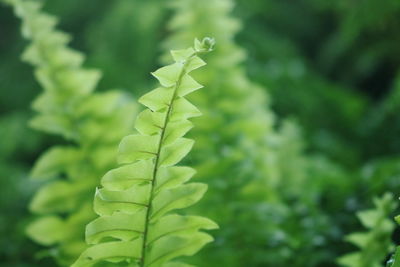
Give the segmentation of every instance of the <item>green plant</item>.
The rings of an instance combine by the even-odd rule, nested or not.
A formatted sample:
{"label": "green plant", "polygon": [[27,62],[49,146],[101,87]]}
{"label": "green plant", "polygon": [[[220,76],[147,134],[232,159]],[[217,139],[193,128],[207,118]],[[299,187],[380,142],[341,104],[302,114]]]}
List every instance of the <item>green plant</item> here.
{"label": "green plant", "polygon": [[[134,110],[123,113],[123,106],[135,105],[129,97],[117,92],[97,94],[90,90],[104,91],[112,86],[127,89],[139,97],[154,81],[147,72],[157,67],[157,60],[164,49],[184,47],[195,37],[212,34],[218,42],[217,50],[203,57],[211,64],[203,71],[191,73],[201,84],[207,84],[210,90],[199,90],[188,96],[207,116],[192,119],[196,127],[186,135],[196,141],[192,151],[180,164],[196,168],[199,172],[192,180],[209,184],[209,189],[199,203],[181,210],[180,215],[200,214],[217,222],[222,228],[212,233],[216,240],[184,261],[190,264],[213,266],[335,267],[339,256],[350,253],[354,259],[349,266],[383,264],[385,241],[363,247],[342,241],[346,233],[360,233],[367,237],[375,231],[359,222],[354,214],[369,207],[372,197],[388,191],[399,194],[399,121],[397,117],[400,79],[395,77],[399,61],[399,1],[362,0],[357,2],[310,0],[202,0],[151,0],[87,1],[0,0],[0,2],[46,3],[42,9],[22,16],[35,28],[33,42],[40,53],[40,61],[34,62],[37,76],[46,87],[40,107],[35,103],[33,126],[41,132],[26,131],[26,120],[30,117],[28,103],[39,90],[29,67],[15,60],[25,43],[17,34],[18,20],[12,16],[11,7],[0,8],[0,182],[0,248],[0,265],[18,267],[55,266],[54,257],[60,265],[70,265],[86,248],[84,226],[97,217],[92,207],[95,190],[105,172],[116,167],[117,143],[133,129]],[[88,53],[83,66],[100,68],[105,76],[98,84],[95,72],[71,63],[76,54],[59,57],[68,42],[54,40],[55,29],[49,34],[43,9],[62,18],[58,27],[74,35],[70,46]],[[131,266],[137,263],[100,261],[96,266]],[[32,173],[34,179],[26,180],[30,168],[41,153],[45,156],[38,161]],[[91,78],[96,85],[86,93],[81,90]],[[69,75],[76,77],[83,69],[82,80],[71,85]],[[400,251],[388,263],[400,267]],[[27,209],[30,196],[39,189],[30,206],[34,216]],[[98,244],[117,241],[112,237],[106,236]],[[47,84],[48,80],[57,82],[54,90]],[[26,223],[29,235],[36,243],[25,237]],[[114,132],[121,132],[114,138],[105,137]],[[159,49],[162,38],[167,38],[163,48]],[[100,192],[111,189],[106,183]],[[180,266],[175,261],[164,265]],[[173,11],[166,9],[172,3]]]}
{"label": "green plant", "polygon": [[[393,254],[391,258],[387,263],[387,267],[400,267],[400,246],[397,246],[395,253]],[[395,218],[397,224],[400,224],[400,215],[397,215]]]}
{"label": "green plant", "polygon": [[338,263],[343,266],[350,267],[380,267],[387,255],[393,251],[394,247],[392,243],[391,236],[395,226],[394,222],[388,218],[395,209],[397,205],[394,201],[392,194],[386,193],[383,197],[374,199],[375,209],[358,212],[357,215],[363,226],[367,228],[368,232],[359,232],[350,234],[345,237],[347,241],[357,246],[360,250],[343,256],[338,259]]}
{"label": "green plant", "polygon": [[[202,2],[194,1],[174,1],[175,15],[168,26],[172,33],[164,45],[169,48],[187,43],[195,36],[202,36],[209,32],[217,39],[218,47],[214,53],[209,55],[210,68],[196,76],[200,81],[209,85],[211,90],[196,93],[192,97],[213,120],[198,119],[197,128],[191,133],[197,141],[190,160],[199,171],[198,179],[209,184],[210,188],[204,199],[195,209],[217,221],[222,228],[215,235],[217,240],[200,253],[191,259],[194,263],[200,264],[207,261],[209,266],[286,266],[294,262],[299,265],[317,266],[332,255],[322,250],[322,245],[326,245],[335,229],[325,211],[319,205],[321,195],[317,192],[321,187],[326,191],[323,178],[338,177],[336,167],[326,164],[333,173],[328,174],[314,165],[321,165],[321,161],[316,161],[311,170],[311,161],[304,152],[302,137],[297,134],[298,130],[294,123],[283,120],[277,123],[274,113],[270,111],[267,90],[252,82],[247,76],[243,64],[247,54],[233,41],[242,24],[230,14],[233,8],[233,0],[207,0]],[[305,189],[310,193],[303,197]]]}
{"label": "green plant", "polygon": [[188,161],[198,170],[198,179],[208,184],[210,188],[202,202],[193,209],[217,221],[222,229],[215,234],[216,241],[190,260],[200,265],[205,262],[210,266],[256,266],[269,263],[267,253],[282,255],[286,253],[279,240],[276,247],[273,233],[278,231],[279,223],[284,220],[288,210],[281,201],[275,188],[280,181],[280,171],[276,166],[277,159],[275,142],[277,137],[274,127],[275,116],[268,108],[269,101],[264,89],[253,83],[246,76],[245,69],[241,66],[245,58],[245,52],[234,43],[233,39],[240,27],[240,22],[230,15],[234,1],[226,0],[217,1],[213,0],[197,1],[173,1],[174,15],[169,24],[170,35],[165,42],[165,48],[179,47],[188,44],[195,36],[204,36],[208,33],[216,38],[218,45],[214,53],[210,54],[207,59],[210,63],[210,67],[196,76],[200,82],[208,85],[210,90],[197,92],[190,96],[207,115],[196,120],[196,128],[190,133],[197,142]]}
{"label": "green plant", "polygon": [[84,236],[84,226],[95,217],[91,206],[94,189],[99,184],[98,177],[114,165],[115,147],[122,136],[128,133],[132,126],[132,118],[136,111],[136,105],[127,95],[117,91],[98,94],[92,93],[101,75],[98,70],[88,70],[81,67],[84,58],[82,54],[66,47],[70,37],[66,34],[54,29],[56,22],[55,18],[42,12],[40,3],[35,1],[10,0],[6,2],[13,6],[17,16],[22,19],[22,34],[32,42],[23,54],[23,60],[30,63],[36,68],[35,76],[45,91],[33,102],[33,108],[37,113],[30,123],[35,129],[51,134],[62,136],[65,140],[58,145],[47,150],[37,161],[31,173],[32,178],[44,182],[32,200],[29,208],[36,215],[27,229],[27,234],[35,241],[50,248],[42,255],[50,255],[56,258],[60,265],[69,265],[81,252],[85,247]]}
{"label": "green plant", "polygon": [[97,190],[94,202],[94,209],[100,217],[89,223],[86,229],[86,240],[91,245],[72,266],[92,266],[99,262],[126,262],[133,266],[188,266],[183,264],[169,261],[177,257],[192,255],[212,240],[211,236],[199,231],[199,229],[214,229],[218,225],[204,217],[170,214],[173,210],[185,208],[192,205],[201,199],[207,188],[206,184],[196,183],[185,183],[194,175],[194,169],[175,165],[181,161],[191,149],[194,141],[183,137],[194,125],[187,119],[201,115],[199,110],[184,97],[202,87],[188,73],[206,64],[197,55],[212,50],[213,40],[206,37],[201,43],[196,39],[194,48],[171,51],[175,63],[159,69],[152,74],[157,78],[161,85],[138,100],[148,108],[139,114],[135,124],[138,133],[127,136],[121,141],[118,158],[122,166],[107,173],[101,180],[103,188]]}

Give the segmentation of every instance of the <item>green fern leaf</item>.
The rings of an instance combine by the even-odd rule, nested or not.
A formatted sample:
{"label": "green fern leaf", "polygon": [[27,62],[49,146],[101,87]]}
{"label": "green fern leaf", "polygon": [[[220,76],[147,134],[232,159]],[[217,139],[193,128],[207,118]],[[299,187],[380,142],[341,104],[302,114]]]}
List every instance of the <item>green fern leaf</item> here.
{"label": "green fern leaf", "polygon": [[153,73],[162,86],[143,96],[139,101],[148,108],[138,115],[135,126],[138,133],[127,136],[120,142],[118,159],[121,167],[112,170],[102,177],[102,188],[97,190],[94,202],[94,210],[100,216],[86,226],[86,240],[91,245],[72,266],[76,267],[91,266],[101,262],[125,262],[133,266],[188,266],[180,263],[170,262],[176,257],[193,255],[202,247],[213,240],[211,236],[198,230],[218,228],[216,224],[207,218],[174,214],[175,210],[188,207],[199,201],[207,190],[207,185],[199,183],[185,183],[196,173],[191,167],[175,166],[191,151],[194,141],[183,137],[194,125],[187,119],[200,115],[197,108],[183,97],[202,87],[188,73],[206,64],[197,55],[211,49],[211,39],[206,39],[201,42],[197,41],[196,49],[191,48],[172,52],[175,63],[162,68]]}

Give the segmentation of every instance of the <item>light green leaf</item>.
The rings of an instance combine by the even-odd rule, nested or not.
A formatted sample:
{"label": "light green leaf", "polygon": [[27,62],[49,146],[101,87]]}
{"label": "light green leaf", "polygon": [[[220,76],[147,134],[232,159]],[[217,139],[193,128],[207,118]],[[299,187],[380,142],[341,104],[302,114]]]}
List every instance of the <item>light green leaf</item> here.
{"label": "light green leaf", "polygon": [[[48,59],[53,65],[61,68],[62,67],[68,67],[66,66],[76,67],[81,66],[85,58],[83,54],[67,47],[64,49],[58,49],[56,48],[50,51],[48,51],[49,53]],[[61,43],[63,42],[58,42]]]}
{"label": "light green leaf", "polygon": [[[43,57],[41,52],[38,46],[30,44],[25,50],[22,55],[23,60],[32,64],[41,64],[43,61]],[[52,38],[48,39],[44,42],[49,43],[55,45],[63,45],[67,44],[70,40],[71,39],[69,35],[65,33],[59,32],[53,34]],[[73,56],[66,62],[71,62],[73,66],[78,66],[82,64],[83,60],[83,55],[80,53],[73,51],[75,52]]]}
{"label": "light green leaf", "polygon": [[[33,19],[29,26],[27,25],[22,25],[22,35],[26,38],[31,38],[36,35],[37,36],[44,36],[50,32],[54,27],[57,23],[57,19],[53,16],[46,14],[37,14],[37,16],[34,21]],[[33,12],[39,8],[40,6],[27,5],[28,10],[24,11],[22,9],[18,9],[16,13],[20,12],[18,16],[23,16],[23,13],[28,13]],[[32,7],[32,9],[29,8]]]}
{"label": "light green leaf", "polygon": [[400,223],[400,215],[396,215],[398,216],[395,216],[395,220],[399,225]]}
{"label": "light green leaf", "polygon": [[90,98],[85,99],[85,101],[78,106],[76,112],[81,116],[92,116],[98,118],[106,118],[108,117],[117,111],[119,107],[124,106],[130,103],[129,95],[120,91],[112,90],[114,91],[109,91],[102,93],[96,93],[92,94]]}
{"label": "light green leaf", "polygon": [[163,67],[154,72],[152,72],[152,75],[157,78],[162,86],[169,87],[174,86],[178,80],[178,79],[181,74],[183,68],[183,64],[178,62],[164,67]]}
{"label": "light green leaf", "polygon": [[96,244],[101,242],[103,238],[111,239],[110,238],[118,239],[122,241],[129,241],[134,239],[138,237],[143,233],[145,224],[145,210],[140,210],[133,214],[128,214],[120,212],[116,212],[111,215],[113,216],[103,216],[96,219],[87,225],[86,230],[86,239],[89,244]]}
{"label": "light green leaf", "polygon": [[123,211],[124,212],[130,214],[134,213],[142,209],[147,208],[149,197],[150,190],[151,188],[149,184],[144,185],[136,185],[127,190],[121,191],[114,191],[108,190],[104,188],[96,190],[96,193],[94,203],[94,209],[97,214],[102,215],[111,215],[115,212]]}
{"label": "light green leaf", "polygon": [[187,100],[184,98],[179,98],[174,102],[173,107],[174,111],[170,119],[172,121],[177,121],[187,119],[194,117],[201,116],[201,112],[192,104]]}
{"label": "light green leaf", "polygon": [[68,119],[63,116],[59,115],[53,115],[48,114],[44,115],[38,115],[32,119],[29,123],[31,127],[39,130],[53,134],[58,134],[65,137],[67,139],[78,139],[77,135],[72,129],[71,123]]}
{"label": "light green leaf", "polygon": [[146,261],[145,266],[162,266],[162,264],[168,261],[177,257],[184,256],[190,256],[194,254],[201,248],[206,244],[214,240],[210,235],[203,233],[197,233],[186,236],[178,236],[168,235],[161,238],[155,242],[152,246],[150,250],[148,259]]}
{"label": "light green leaf", "polygon": [[184,216],[173,214],[175,215],[168,215],[163,217],[159,220],[155,224],[152,228],[152,230],[149,234],[148,240],[148,244],[151,244],[160,238],[164,236],[172,234],[177,235],[181,234],[184,235],[190,235],[195,233],[201,229],[205,229],[209,230],[218,228],[217,224],[210,220],[204,217],[196,216]]}
{"label": "light green leaf", "polygon": [[72,185],[71,183],[64,181],[56,181],[47,184],[40,188],[38,192],[36,193],[29,206],[30,210],[36,213],[43,214],[57,212],[66,212],[74,209],[79,201],[79,196],[80,192],[84,187],[80,188]]}
{"label": "light green leaf", "polygon": [[163,190],[154,198],[153,203],[153,208],[150,215],[151,221],[154,222],[158,220],[162,216],[168,212],[172,211],[172,210],[185,208],[194,204],[199,201],[207,190],[207,185],[199,183],[192,183],[190,184],[183,185],[174,188]]}
{"label": "light green leaf", "polygon": [[163,143],[165,146],[169,145],[174,142],[179,138],[180,138],[186,134],[189,130],[193,128],[193,123],[187,120],[182,120],[180,121],[170,122],[167,129],[166,129],[163,141]]}
{"label": "light green leaf", "polygon": [[65,222],[60,219],[59,217],[55,216],[45,216],[47,217],[42,217],[35,220],[29,224],[26,230],[27,235],[34,240],[39,243],[43,245],[52,245],[62,240],[66,234],[65,229]]}
{"label": "light green leaf", "polygon": [[130,262],[134,262],[140,257],[141,253],[141,239],[137,239],[132,241],[121,241],[101,243],[90,247],[80,255],[79,259],[70,267],[83,267],[92,266],[97,263],[102,261],[106,261],[115,263],[129,260]]}
{"label": "light green leaf", "polygon": [[150,135],[159,134],[161,131],[163,127],[165,119],[166,113],[154,112],[148,109],[146,109],[139,114],[136,120],[135,127],[138,131],[140,133],[144,135]]}
{"label": "light green leaf", "polygon": [[203,86],[194,80],[190,75],[186,74],[182,77],[182,80],[178,87],[177,92],[178,96],[182,97],[195,91],[202,88]]}
{"label": "light green leaf", "polygon": [[194,49],[197,51],[201,51],[203,48],[203,46],[201,42],[196,38],[195,37],[194,45]]}
{"label": "light green leaf", "polygon": [[362,224],[368,228],[373,228],[376,224],[379,219],[380,221],[381,214],[379,211],[375,210],[366,210],[368,211],[364,211],[357,213],[357,216],[362,223]]}
{"label": "light green leaf", "polygon": [[173,50],[172,49],[171,54],[173,58],[176,62],[183,62],[187,60],[189,58],[194,55],[195,51],[193,48],[188,48],[186,49],[177,50]]}
{"label": "light green leaf", "polygon": [[206,65],[206,64],[202,59],[197,56],[195,56],[191,58],[187,64],[186,69],[186,73],[189,73],[194,70]]}
{"label": "light green leaf", "polygon": [[[40,83],[45,90],[54,91],[59,90],[63,91],[67,90],[70,91],[75,92],[80,95],[86,95],[92,92],[96,86],[101,76],[100,72],[96,70],[67,70],[59,71],[51,75],[51,69],[45,68],[40,68],[35,73],[37,78]],[[62,85],[62,88],[59,87]]]}
{"label": "light green leaf", "polygon": [[119,146],[118,157],[118,162],[122,164],[127,163],[131,163],[137,160],[142,160],[154,158],[156,156],[159,139],[159,136],[135,135],[130,135],[123,138]]}
{"label": "light green leaf", "polygon": [[142,185],[147,184],[151,182],[153,172],[154,164],[151,160],[142,160],[112,170],[106,173],[101,180],[102,185],[110,190],[125,190],[135,185]]}
{"label": "light green leaf", "polygon": [[81,156],[81,152],[77,149],[72,147],[53,147],[45,152],[36,162],[34,166],[30,176],[34,179],[47,179],[54,178],[58,177],[61,173],[66,171],[66,167],[74,164],[74,162],[79,161]]}
{"label": "light green leaf", "polygon": [[151,91],[143,96],[139,99],[139,102],[149,108],[153,111],[161,111],[169,106],[169,104],[171,101],[173,94],[173,90],[170,88],[159,87]]}
{"label": "light green leaf", "polygon": [[344,266],[358,266],[358,263],[361,262],[360,259],[361,255],[358,253],[350,253],[343,256],[338,259],[338,263]]}
{"label": "light green leaf", "polygon": [[194,142],[193,140],[185,138],[179,138],[173,143],[169,145],[164,147],[161,151],[160,160],[160,166],[171,166],[176,164],[181,161],[183,157],[184,157],[189,153],[193,146]]}
{"label": "light green leaf", "polygon": [[160,167],[159,171],[158,172],[157,181],[155,185],[155,195],[156,193],[157,195],[160,190],[172,188],[180,185],[186,182],[191,179],[196,172],[193,168],[180,166],[170,166],[166,167]]}
{"label": "light green leaf", "polygon": [[362,248],[368,245],[369,237],[370,236],[364,233],[353,233],[347,236],[346,235],[346,240],[356,245],[361,248]]}
{"label": "light green leaf", "polygon": [[45,92],[41,94],[33,101],[32,105],[32,109],[33,109],[38,112],[43,113],[48,113],[61,112],[62,107],[58,106],[58,102],[60,102],[60,97],[54,92]]}

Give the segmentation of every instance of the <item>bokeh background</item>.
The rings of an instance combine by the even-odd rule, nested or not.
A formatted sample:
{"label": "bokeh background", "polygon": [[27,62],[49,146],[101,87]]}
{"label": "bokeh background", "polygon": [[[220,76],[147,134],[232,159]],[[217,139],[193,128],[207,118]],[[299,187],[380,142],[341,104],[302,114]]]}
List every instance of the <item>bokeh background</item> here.
{"label": "bokeh background", "polygon": [[[244,67],[250,79],[264,87],[269,97],[270,107],[275,115],[277,131],[294,137],[280,151],[283,159],[276,164],[285,165],[286,177],[296,175],[299,165],[313,163],[307,174],[316,176],[324,172],[324,179],[314,179],[311,186],[318,193],[318,208],[307,210],[307,201],[284,189],[281,194],[287,194],[286,202],[291,208],[287,216],[294,224],[287,226],[293,236],[290,245],[284,245],[278,254],[262,254],[274,260],[261,262],[258,266],[278,266],[279,261],[296,266],[336,266],[334,259],[357,248],[343,240],[345,234],[365,230],[354,213],[373,207],[372,198],[388,191],[400,196],[400,74],[400,2],[396,0],[339,0],[335,1],[313,0],[237,0],[232,15],[243,23],[234,41],[247,51]],[[20,23],[9,6],[0,5],[0,266],[56,266],[52,259],[38,257],[42,247],[26,238],[24,228],[31,219],[27,204],[40,184],[29,179],[29,171],[40,154],[52,145],[64,142],[57,137],[42,134],[28,127],[28,122],[34,113],[29,106],[41,90],[34,78],[31,67],[19,59],[27,42],[20,35]],[[173,14],[169,1],[151,0],[81,1],[77,0],[59,1],[45,2],[45,10],[60,18],[59,28],[73,36],[70,46],[87,54],[86,66],[100,68],[104,74],[97,90],[104,91],[110,88],[125,89],[137,98],[150,89],[154,82],[149,73],[160,66],[160,58],[163,53],[163,42],[170,34],[167,23]],[[393,243],[400,243],[396,230],[392,236]],[[291,158],[293,151],[301,151],[301,157]],[[288,178],[287,189],[292,186]]]}

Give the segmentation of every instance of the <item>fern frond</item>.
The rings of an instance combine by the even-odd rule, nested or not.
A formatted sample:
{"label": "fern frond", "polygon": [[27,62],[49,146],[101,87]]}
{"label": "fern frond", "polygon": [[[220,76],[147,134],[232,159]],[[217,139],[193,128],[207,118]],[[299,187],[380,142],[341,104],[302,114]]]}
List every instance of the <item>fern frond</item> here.
{"label": "fern frond", "polygon": [[58,19],[43,12],[41,2],[25,0],[6,0],[14,9],[16,14],[22,21],[22,32],[24,37],[31,41],[23,55],[23,60],[35,66],[35,75],[44,92],[33,102],[33,109],[37,112],[31,122],[31,126],[40,131],[61,136],[69,141],[69,145],[59,145],[51,148],[42,155],[36,163],[31,173],[32,178],[44,183],[33,197],[29,208],[36,216],[27,228],[27,235],[38,243],[49,247],[48,254],[56,258],[60,265],[70,265],[86,247],[84,236],[84,226],[96,216],[92,210],[92,196],[99,183],[99,177],[115,165],[115,147],[121,138],[128,133],[133,125],[133,118],[138,106],[126,94],[116,91],[97,94],[93,92],[101,75],[98,70],[81,68],[84,58],[82,54],[67,47],[70,36],[55,29]]}
{"label": "fern frond", "polygon": [[148,108],[139,114],[135,124],[138,133],[124,137],[119,146],[118,161],[122,166],[108,172],[101,180],[102,188],[97,190],[94,202],[94,208],[99,217],[87,225],[86,232],[86,240],[91,245],[72,266],[75,267],[92,266],[100,262],[126,262],[133,266],[181,266],[177,263],[170,263],[175,257],[190,256],[212,240],[211,236],[198,230],[203,229],[214,229],[218,225],[204,217],[179,215],[172,212],[192,205],[201,199],[207,188],[206,184],[196,183],[187,183],[194,174],[194,169],[176,165],[191,151],[194,141],[183,137],[194,125],[187,119],[201,115],[200,111],[184,97],[202,87],[188,73],[206,64],[197,55],[211,50],[214,41],[206,37],[202,42],[196,41],[195,47],[171,52],[175,63],[157,70],[152,75],[157,78],[161,86],[140,98],[139,102]]}
{"label": "fern frond", "polygon": [[[167,39],[165,45],[167,49],[185,46],[196,36],[203,36],[209,32],[217,41],[218,47],[207,59],[211,66],[196,76],[201,83],[209,85],[210,90],[197,92],[190,97],[206,115],[196,119],[196,127],[190,135],[197,141],[189,160],[198,171],[197,179],[208,184],[210,188],[201,203],[196,206],[196,211],[217,221],[222,230],[215,234],[220,242],[213,242],[203,253],[197,254],[195,262],[199,263],[207,261],[209,266],[259,266],[270,265],[265,254],[274,249],[266,246],[272,238],[274,232],[279,230],[279,225],[273,226],[271,221],[280,220],[284,212],[277,200],[279,191],[274,189],[281,174],[277,166],[275,147],[277,135],[274,129],[275,116],[269,108],[268,97],[265,89],[252,82],[248,77],[242,65],[245,58],[245,51],[233,41],[242,24],[230,14],[234,5],[232,0],[173,0],[174,15],[168,25],[172,33]],[[265,208],[270,208],[277,212],[270,218],[266,215]],[[254,247],[263,248],[256,251]],[[267,203],[274,203],[273,207]],[[221,255],[230,255],[222,258]],[[258,225],[253,227],[247,225]]]}
{"label": "fern frond", "polygon": [[395,227],[394,222],[388,218],[395,209],[397,205],[394,201],[392,194],[386,193],[383,197],[374,199],[375,209],[358,212],[357,216],[361,222],[368,230],[367,232],[359,232],[350,234],[345,237],[347,241],[357,246],[360,250],[343,256],[338,259],[338,263],[343,266],[350,267],[380,267],[387,255],[393,251],[394,247],[391,240],[391,236]]}
{"label": "fern frond", "polygon": [[88,70],[81,67],[84,57],[81,53],[74,51],[66,46],[70,40],[70,36],[62,32],[54,30],[58,20],[53,16],[41,12],[42,2],[35,1],[9,0],[9,3],[14,6],[16,15],[22,19],[22,33],[25,38],[32,41],[23,53],[22,59],[36,67],[35,74],[38,81],[45,91],[37,98],[33,104],[34,110],[38,112],[35,118],[31,121],[31,125],[36,129],[53,134],[58,134],[63,136],[68,139],[77,140],[82,138],[79,134],[79,125],[76,116],[76,112],[75,108],[79,101],[92,93],[101,75],[100,71],[92,69]]}

